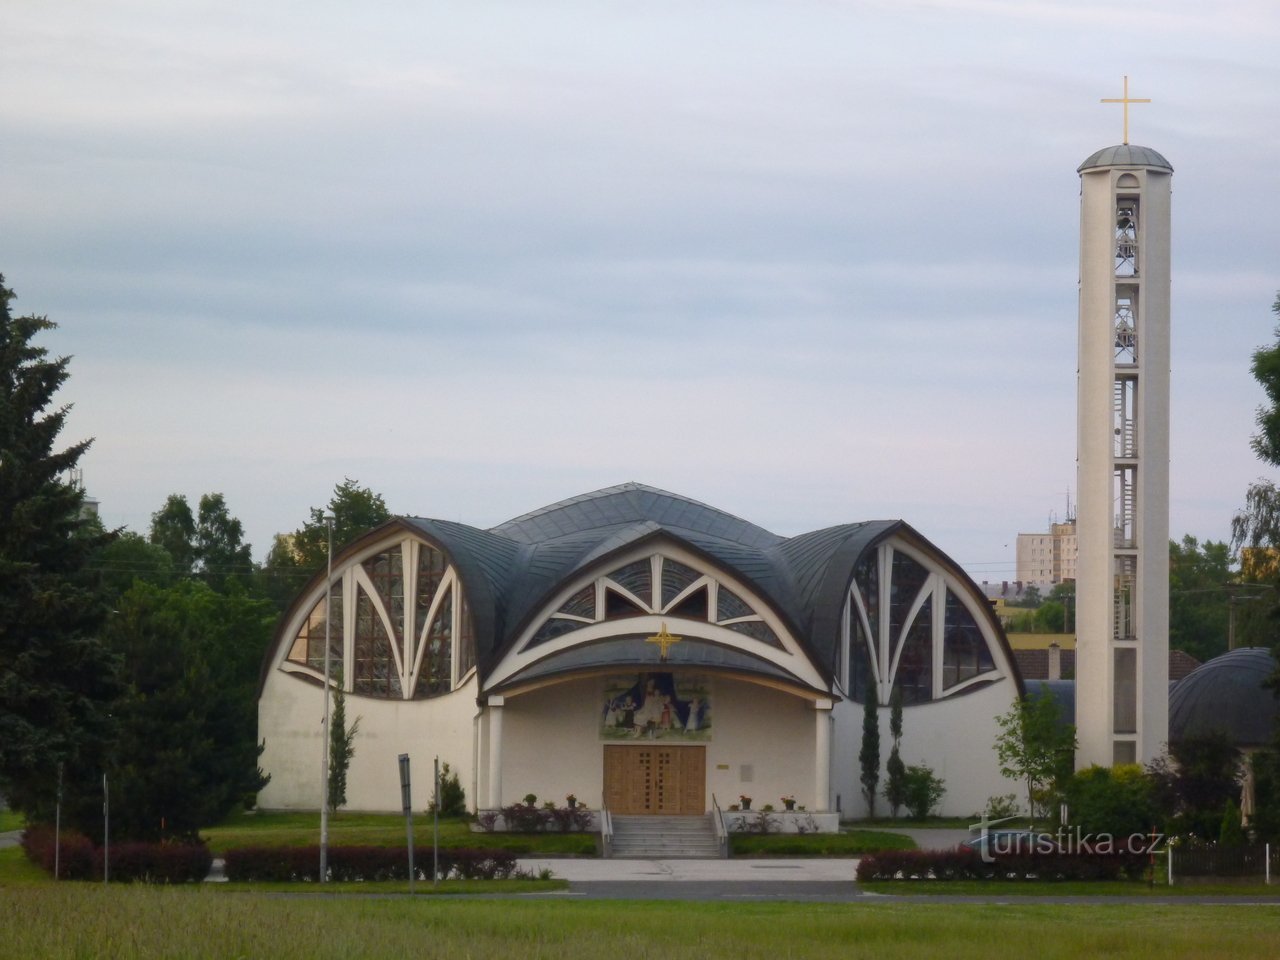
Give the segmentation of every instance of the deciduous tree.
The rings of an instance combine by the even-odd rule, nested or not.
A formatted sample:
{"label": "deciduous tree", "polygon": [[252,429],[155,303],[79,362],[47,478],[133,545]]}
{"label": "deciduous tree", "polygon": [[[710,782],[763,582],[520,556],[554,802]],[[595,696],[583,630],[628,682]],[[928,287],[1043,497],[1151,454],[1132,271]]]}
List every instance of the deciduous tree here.
{"label": "deciduous tree", "polygon": [[1002,775],[1010,779],[1023,781],[1027,790],[1028,808],[1034,818],[1038,799],[1043,796],[1047,788],[1069,771],[1076,744],[1075,727],[1062,722],[1056,702],[1047,691],[1017,699],[1008,712],[996,718],[1001,731],[995,745]]}
{"label": "deciduous tree", "polygon": [[334,493],[326,507],[312,507],[307,523],[291,534],[278,534],[262,571],[263,589],[282,611],[292,601],[306,579],[325,568],[328,556],[329,532],[324,518],[327,512],[334,516],[333,543],[335,551],[364,533],[389,519],[391,515],[382,497],[348,477],[334,488]]}

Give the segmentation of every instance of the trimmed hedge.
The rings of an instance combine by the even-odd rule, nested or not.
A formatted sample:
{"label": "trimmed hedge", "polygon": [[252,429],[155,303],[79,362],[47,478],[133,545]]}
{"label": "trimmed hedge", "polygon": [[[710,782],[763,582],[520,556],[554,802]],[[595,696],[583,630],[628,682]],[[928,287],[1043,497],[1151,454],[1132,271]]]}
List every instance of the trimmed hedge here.
{"label": "trimmed hedge", "polygon": [[[225,874],[230,881],[318,882],[319,876],[319,846],[303,847],[248,847],[229,850],[225,857]],[[328,880],[335,882],[349,882],[409,879],[406,849],[371,846],[336,846],[328,849]],[[506,850],[448,849],[440,848],[439,853],[439,879],[509,879],[517,874],[516,854]],[[431,879],[433,852],[432,847],[414,847],[415,874],[417,879]]]}
{"label": "trimmed hedge", "polygon": [[978,851],[965,849],[938,851],[885,851],[860,859],[856,873],[858,881],[911,880],[1033,880],[1041,881],[1141,879],[1149,863],[1147,855],[1132,853],[1070,853],[1058,852],[1003,855],[991,861],[984,861]]}
{"label": "trimmed hedge", "polygon": [[[109,847],[109,875],[111,881],[127,882],[178,883],[203,880],[208,874],[213,857],[204,844],[164,842],[160,843],[122,842]],[[56,855],[59,878],[73,880],[101,880],[103,873],[103,851],[82,834],[69,830],[61,832],[60,854],[55,852],[55,831],[51,825],[30,826],[24,833],[22,843],[27,858],[50,874],[54,873]]]}

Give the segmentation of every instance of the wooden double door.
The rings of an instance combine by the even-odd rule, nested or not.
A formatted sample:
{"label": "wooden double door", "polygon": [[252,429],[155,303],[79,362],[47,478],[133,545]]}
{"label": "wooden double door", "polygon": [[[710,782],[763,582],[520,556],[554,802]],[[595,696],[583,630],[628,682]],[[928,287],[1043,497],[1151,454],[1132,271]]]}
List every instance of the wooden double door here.
{"label": "wooden double door", "polygon": [[702,814],[706,811],[705,788],[706,776],[705,747],[700,745],[672,745],[650,742],[642,744],[605,744],[604,749],[604,795],[609,812],[622,815],[645,814],[685,815]]}

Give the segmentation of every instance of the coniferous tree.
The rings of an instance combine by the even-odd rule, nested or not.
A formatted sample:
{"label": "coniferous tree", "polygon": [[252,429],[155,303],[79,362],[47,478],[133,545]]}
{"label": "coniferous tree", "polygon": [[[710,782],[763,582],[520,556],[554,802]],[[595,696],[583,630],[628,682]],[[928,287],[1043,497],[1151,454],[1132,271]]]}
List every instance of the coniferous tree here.
{"label": "coniferous tree", "polygon": [[907,768],[900,755],[900,743],[903,731],[902,720],[902,696],[900,688],[895,687],[891,699],[890,731],[893,743],[886,765],[887,782],[884,793],[891,808],[892,816],[897,817],[900,809],[907,801]]}
{"label": "coniferous tree", "polygon": [[878,705],[875,681],[868,680],[864,698],[864,712],[862,738],[859,759],[861,773],[860,777],[863,795],[868,805],[868,817],[875,817],[875,805],[880,773],[880,737],[878,717]]}
{"label": "coniferous tree", "polygon": [[330,812],[335,812],[347,803],[346,790],[349,767],[355,753],[354,741],[358,731],[361,718],[357,717],[348,728],[345,717],[345,694],[342,687],[342,680],[339,674],[334,689],[334,704],[330,719],[330,758],[328,796]]}
{"label": "coniferous tree", "polygon": [[82,516],[83,492],[66,478],[90,443],[84,440],[60,451],[54,449],[69,408],[51,408],[54,395],[69,376],[67,357],[52,359],[34,338],[56,326],[44,317],[13,317],[9,308],[13,295],[0,278],[0,788],[13,806],[37,817],[52,809],[59,765],[63,765],[68,782],[99,779],[112,725],[107,706],[117,690],[115,661],[97,637],[107,611],[88,563],[102,541],[101,527]]}

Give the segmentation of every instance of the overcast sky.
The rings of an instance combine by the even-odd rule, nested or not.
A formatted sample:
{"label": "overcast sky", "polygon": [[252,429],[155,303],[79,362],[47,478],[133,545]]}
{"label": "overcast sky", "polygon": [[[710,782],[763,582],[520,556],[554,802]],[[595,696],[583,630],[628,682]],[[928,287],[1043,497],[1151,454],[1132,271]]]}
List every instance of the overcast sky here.
{"label": "overcast sky", "polygon": [[1074,489],[1078,163],[1121,138],[1121,76],[1131,76],[1131,141],[1158,149],[1174,164],[1172,531],[1223,540],[1248,483],[1266,472],[1247,446],[1261,393],[1247,372],[1252,349],[1274,339],[1271,306],[1280,282],[1280,8],[1271,0],[752,2],[225,2],[7,0],[0,74],[0,266],[20,313],[48,314],[61,328],[44,343],[73,357],[66,441],[95,437],[82,467],[106,524],[144,531],[168,493],[223,492],[259,557],[348,476],[383,494],[392,511],[489,525],[562,498],[632,479],[703,500],[785,535],[852,520],[903,517],[981,579],[1012,579],[1015,533],[1043,529]]}

